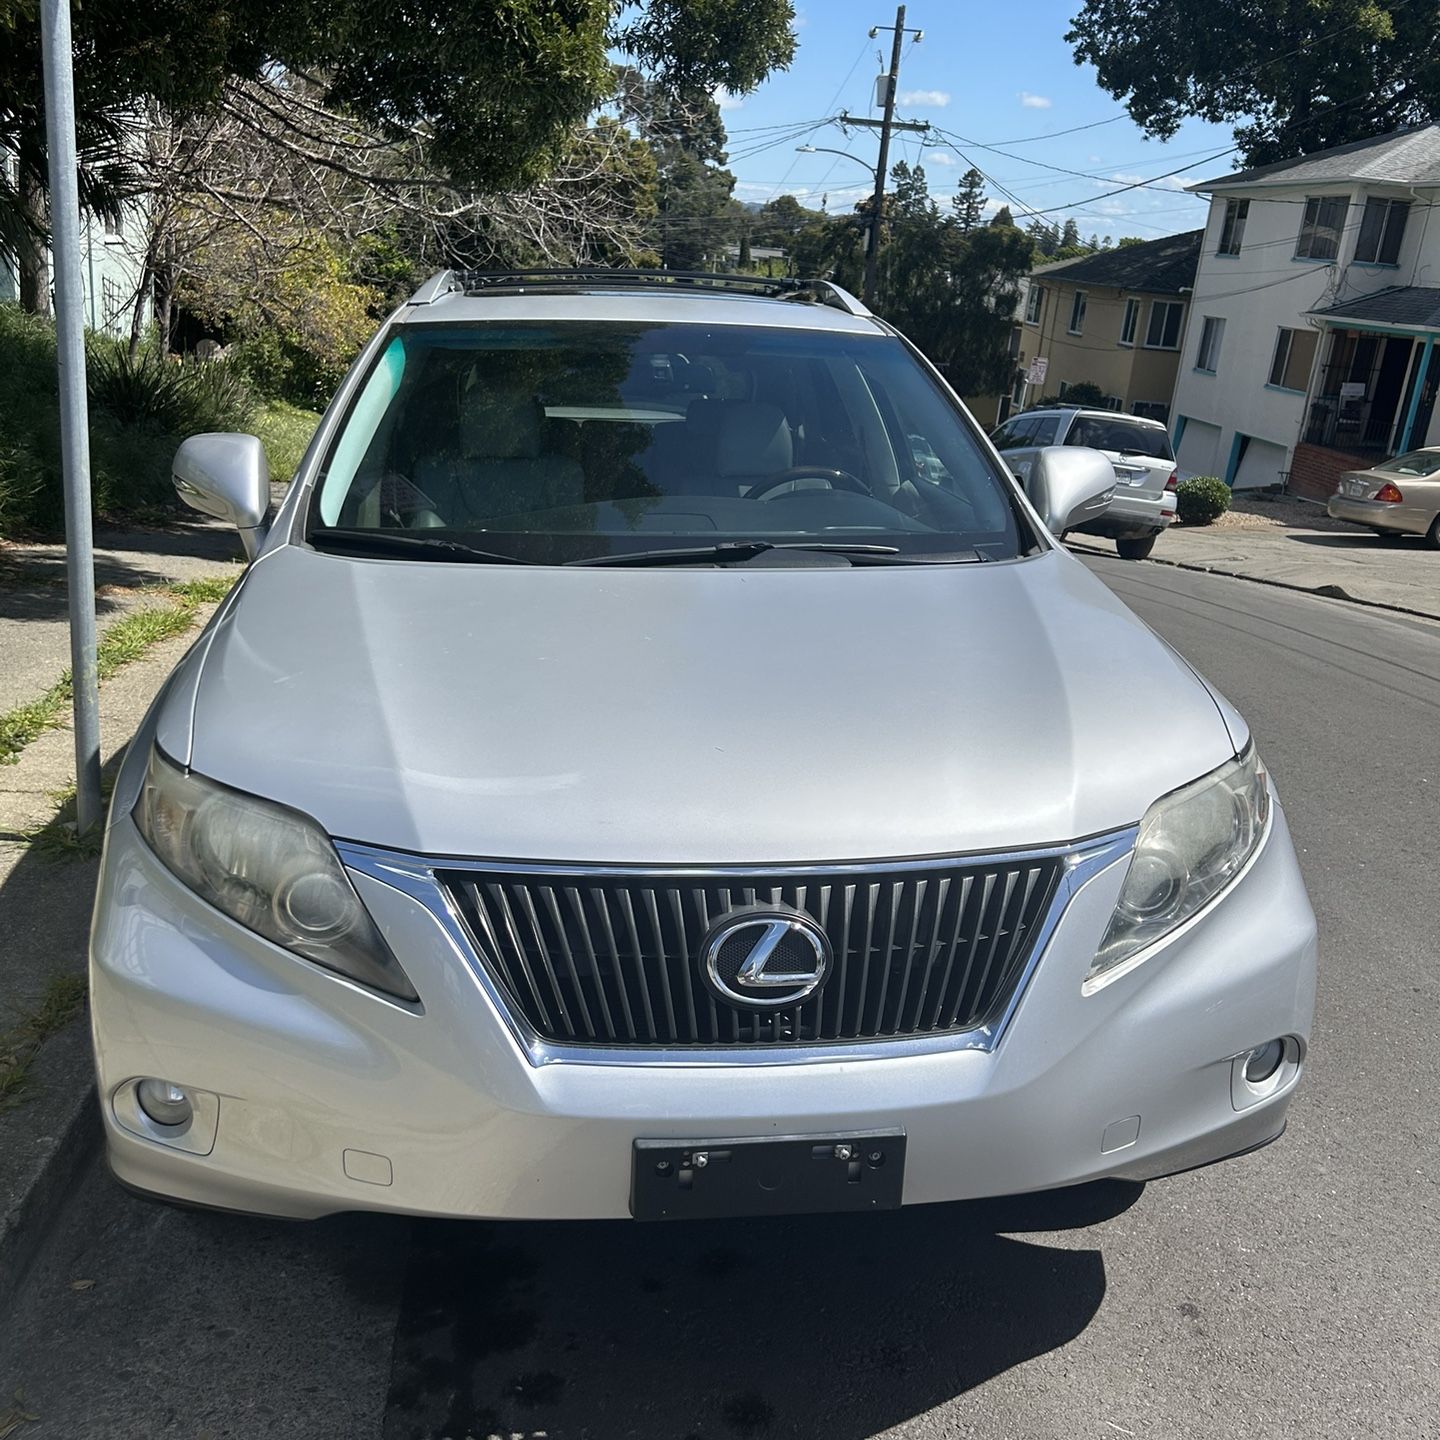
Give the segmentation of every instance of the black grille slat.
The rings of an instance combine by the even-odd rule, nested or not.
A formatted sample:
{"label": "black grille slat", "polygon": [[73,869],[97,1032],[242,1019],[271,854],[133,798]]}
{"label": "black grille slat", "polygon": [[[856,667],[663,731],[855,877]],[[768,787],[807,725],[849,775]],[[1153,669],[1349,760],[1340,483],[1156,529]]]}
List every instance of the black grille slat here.
{"label": "black grille slat", "polygon": [[[1047,856],[1005,863],[964,862],[872,868],[867,872],[742,873],[685,878],[640,872],[550,874],[477,869],[442,871],[438,875],[488,971],[515,1013],[545,1040],[605,1047],[743,1048],[912,1037],[964,1031],[989,1024],[1002,1012],[1019,982],[1058,884],[1063,862]],[[716,993],[700,970],[700,951],[711,928],[729,912],[757,906],[805,912],[828,937],[833,957],[827,980],[813,995],[777,1011],[739,1005]]]}

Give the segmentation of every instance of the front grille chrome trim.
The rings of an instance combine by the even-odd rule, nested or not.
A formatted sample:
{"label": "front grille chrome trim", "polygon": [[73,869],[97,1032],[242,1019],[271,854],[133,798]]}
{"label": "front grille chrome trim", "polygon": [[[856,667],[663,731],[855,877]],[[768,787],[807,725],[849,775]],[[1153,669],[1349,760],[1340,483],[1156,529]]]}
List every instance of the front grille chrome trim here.
{"label": "front grille chrome trim", "polygon": [[[992,1051],[1000,1043],[1071,899],[1096,875],[1133,852],[1137,825],[1067,845],[911,859],[788,865],[692,866],[605,865],[421,856],[342,840],[335,843],[342,860],[351,871],[401,891],[429,911],[490,1001],[529,1063],[698,1067],[808,1064],[954,1051]],[[837,1038],[848,1022],[839,1009],[827,1016],[824,986],[817,996],[817,1039],[799,1043],[742,1039],[746,1018],[731,1016],[728,1044],[656,1044],[658,1031],[674,1020],[655,1012],[644,985],[635,1012],[612,1013],[608,1024],[615,1038],[604,1044],[589,1044],[582,1038],[548,1039],[534,1031],[477,950],[470,919],[462,915],[441,876],[444,872],[493,877],[497,896],[505,900],[506,877],[545,877],[559,907],[585,900],[566,880],[724,881],[729,877],[818,877],[831,893],[830,904],[843,907],[843,926],[875,924],[878,945],[893,922],[886,901],[864,906],[862,876],[904,872],[923,882],[925,871],[988,868],[987,883],[973,889],[967,875],[954,922],[959,929],[969,908],[979,920],[992,909],[996,935],[1014,897],[1007,894],[994,909],[994,870],[1005,866],[1057,859],[1062,863],[1049,903],[1036,922],[1022,968],[1008,990],[1004,1008],[985,1025],[910,1036],[878,1031],[884,1004],[868,1003],[862,989],[853,1025],[863,1027],[868,1009],[877,1021],[874,1038]],[[659,917],[656,887],[649,886],[644,906],[624,905],[623,926],[632,945]],[[514,915],[507,902],[508,927],[519,956],[526,952],[519,940],[532,925],[543,936],[535,917]],[[920,1016],[935,977],[927,970],[913,980],[921,990],[913,1014]],[[505,973],[517,996],[522,979],[533,1000],[542,998],[534,976]],[[938,1014],[952,978],[947,970],[931,1000]],[[670,1014],[686,1005],[686,994],[664,995]],[[951,1008],[958,1009],[975,981],[967,974]],[[575,1015],[549,1016],[574,1037]],[[609,934],[593,931],[607,948],[625,943],[625,937]],[[719,1011],[701,985],[691,999]],[[976,963],[979,945],[964,959],[968,968]],[[556,961],[540,953],[553,979]],[[716,1014],[714,1035],[727,1020]]]}

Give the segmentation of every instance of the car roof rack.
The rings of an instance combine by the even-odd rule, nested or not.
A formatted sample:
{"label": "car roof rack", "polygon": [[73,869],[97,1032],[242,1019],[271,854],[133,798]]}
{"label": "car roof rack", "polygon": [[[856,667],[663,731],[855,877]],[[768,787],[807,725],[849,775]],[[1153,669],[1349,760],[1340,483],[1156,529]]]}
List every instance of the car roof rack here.
{"label": "car roof rack", "polygon": [[750,295],[831,306],[858,317],[872,314],[855,296],[827,279],[761,276],[690,271],[588,267],[568,267],[501,271],[445,270],[430,277],[411,298],[411,305],[431,304],[447,294],[531,293],[543,290],[575,292],[592,288],[677,290]]}

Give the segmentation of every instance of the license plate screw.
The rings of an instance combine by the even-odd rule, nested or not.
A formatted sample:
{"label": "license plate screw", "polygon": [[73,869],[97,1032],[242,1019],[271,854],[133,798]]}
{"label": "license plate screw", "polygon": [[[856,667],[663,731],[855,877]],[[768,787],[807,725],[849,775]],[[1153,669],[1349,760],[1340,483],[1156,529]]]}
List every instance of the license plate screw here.
{"label": "license plate screw", "polygon": [[693,1163],[696,1168],[703,1168],[708,1165],[709,1157],[707,1152],[696,1152],[693,1158]]}
{"label": "license plate screw", "polygon": [[666,1175],[670,1173],[671,1167],[671,1163],[666,1160],[661,1160],[656,1163],[655,1170],[658,1175]]}
{"label": "license plate screw", "polygon": [[834,1152],[835,1158],[843,1161],[847,1161],[851,1159],[853,1155],[853,1147],[848,1144],[837,1144],[834,1148]]}

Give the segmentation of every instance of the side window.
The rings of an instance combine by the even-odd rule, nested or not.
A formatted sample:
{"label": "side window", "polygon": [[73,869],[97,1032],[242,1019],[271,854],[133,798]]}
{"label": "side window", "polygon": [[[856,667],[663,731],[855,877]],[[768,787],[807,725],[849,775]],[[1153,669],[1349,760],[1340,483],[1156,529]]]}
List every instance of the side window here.
{"label": "side window", "polygon": [[1055,444],[1060,422],[1060,417],[1052,415],[1041,417],[1037,420],[1031,437],[1028,443],[1040,447],[1047,446]]}
{"label": "side window", "polygon": [[1014,419],[1006,424],[995,439],[996,447],[1002,451],[1019,448],[1028,445],[1038,422],[1037,416],[1025,416]]}

